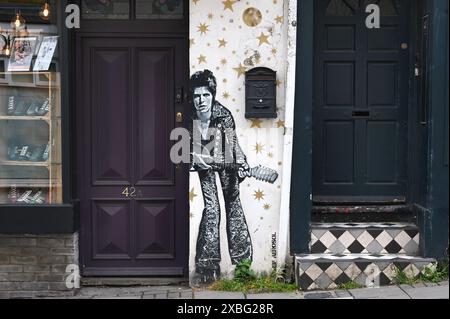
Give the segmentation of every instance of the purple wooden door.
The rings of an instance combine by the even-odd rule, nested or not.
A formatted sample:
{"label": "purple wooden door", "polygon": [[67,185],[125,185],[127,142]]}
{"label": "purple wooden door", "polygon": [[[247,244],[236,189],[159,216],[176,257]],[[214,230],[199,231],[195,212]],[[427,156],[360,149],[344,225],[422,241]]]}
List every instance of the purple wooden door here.
{"label": "purple wooden door", "polygon": [[185,39],[169,38],[121,37],[116,34],[112,36],[78,36],[79,68],[77,96],[78,158],[78,190],[80,199],[81,219],[80,243],[82,271],[85,276],[100,276],[161,275],[170,276],[187,275],[188,253],[188,171],[177,168],[170,160],[170,133],[173,128],[184,124],[175,122],[175,113],[187,107],[175,99],[176,90],[185,85],[187,71]]}

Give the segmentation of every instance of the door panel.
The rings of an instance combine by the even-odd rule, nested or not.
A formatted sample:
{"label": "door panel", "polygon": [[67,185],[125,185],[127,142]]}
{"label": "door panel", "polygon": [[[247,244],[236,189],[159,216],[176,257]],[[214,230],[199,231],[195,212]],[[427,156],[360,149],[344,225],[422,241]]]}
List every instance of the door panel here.
{"label": "door panel", "polygon": [[138,85],[135,91],[135,95],[137,98],[137,109],[135,122],[137,131],[136,168],[134,184],[139,185],[157,184],[161,183],[170,184],[174,183],[174,173],[173,166],[169,159],[170,149],[169,143],[161,143],[161,141],[170,141],[170,128],[173,124],[174,115],[173,109],[166,107],[174,104],[175,83],[173,65],[172,61],[175,59],[175,53],[172,48],[162,48],[155,50],[150,50],[146,48],[139,48],[137,51],[137,59]]}
{"label": "door panel", "polygon": [[139,200],[136,204],[137,206],[136,231],[136,241],[138,244],[136,248],[136,259],[173,259],[175,256],[175,246],[173,240],[175,236],[174,231],[174,200]]}
{"label": "door panel", "polygon": [[129,60],[130,50],[121,48],[102,49],[92,48],[92,71],[91,75],[92,87],[91,96],[92,128],[92,179],[94,184],[100,184],[104,182],[113,182],[123,185],[130,185],[131,181],[130,168],[130,156],[131,150],[130,133],[122,123],[123,119],[129,118],[128,103],[130,95],[128,91]]}
{"label": "door panel", "polygon": [[325,152],[326,156],[325,177],[325,183],[354,183],[354,174],[353,169],[354,165],[353,161],[354,147],[354,124],[350,121],[343,121],[337,122],[333,121],[329,121],[325,124],[326,135]]}
{"label": "door panel", "polygon": [[80,95],[77,112],[79,157],[78,164],[82,178],[79,182],[79,189],[81,216],[81,255],[84,275],[185,275],[187,271],[188,245],[188,168],[176,169],[169,156],[172,143],[169,138],[171,130],[175,128],[175,112],[185,109],[184,104],[177,104],[174,98],[175,88],[185,86],[187,81],[186,47],[184,38],[162,38],[123,36],[105,34],[101,36],[80,35],[77,40],[80,51],[79,63],[82,67],[78,83]]}
{"label": "door panel", "polygon": [[129,237],[125,235],[129,233],[130,225],[131,212],[130,202],[120,201],[94,200],[92,203],[92,213],[93,239],[92,245],[93,251],[93,260],[110,259],[131,259],[132,254]]}
{"label": "door panel", "polygon": [[[315,2],[316,21],[315,36],[315,102],[313,110],[314,122],[313,153],[313,200],[317,202],[323,201],[346,202],[357,201],[370,202],[382,198],[387,201],[404,201],[406,189],[406,146],[409,68],[408,29],[409,2],[402,0],[395,1],[319,0]],[[366,17],[365,6],[371,3],[380,4],[382,15],[380,29],[368,29],[365,24]]]}

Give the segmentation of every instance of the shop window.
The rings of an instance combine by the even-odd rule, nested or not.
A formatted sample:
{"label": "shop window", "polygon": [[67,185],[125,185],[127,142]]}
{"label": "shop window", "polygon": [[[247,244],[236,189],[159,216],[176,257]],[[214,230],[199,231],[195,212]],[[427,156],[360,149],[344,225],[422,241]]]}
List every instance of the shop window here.
{"label": "shop window", "polygon": [[129,19],[130,17],[130,0],[82,0],[82,15],[83,19],[114,19],[112,20]]}
{"label": "shop window", "polygon": [[183,4],[183,0],[154,0],[150,1],[146,0],[136,0],[136,19],[183,19],[183,12],[184,8]]}
{"label": "shop window", "polygon": [[[20,1],[23,8],[29,8],[27,15],[22,16],[20,28],[10,23],[17,9],[12,14],[0,21],[0,33],[9,40],[10,53],[8,56],[4,47],[0,49],[0,205],[34,205],[59,204],[63,203],[62,192],[61,111],[61,89],[59,67],[59,59],[60,39],[55,21],[56,9],[51,4],[51,19],[45,20],[39,17],[40,6],[35,7],[47,1]],[[0,6],[3,16],[3,2]],[[34,11],[35,17],[30,16]]]}

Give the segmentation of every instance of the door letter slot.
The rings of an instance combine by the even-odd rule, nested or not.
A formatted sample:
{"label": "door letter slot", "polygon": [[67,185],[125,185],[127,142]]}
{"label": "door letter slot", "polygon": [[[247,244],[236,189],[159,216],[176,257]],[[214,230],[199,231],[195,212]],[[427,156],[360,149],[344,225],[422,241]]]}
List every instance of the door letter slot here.
{"label": "door letter slot", "polygon": [[370,117],[370,111],[366,110],[368,111],[353,111],[352,113],[352,117],[355,118],[366,118]]}

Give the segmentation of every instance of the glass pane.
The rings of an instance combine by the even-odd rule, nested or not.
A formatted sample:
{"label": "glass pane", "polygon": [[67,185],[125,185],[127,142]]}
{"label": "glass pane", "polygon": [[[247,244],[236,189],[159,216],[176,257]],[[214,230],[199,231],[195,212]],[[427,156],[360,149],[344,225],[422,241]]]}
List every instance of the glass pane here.
{"label": "glass pane", "polygon": [[0,204],[17,205],[37,205],[62,203],[61,121],[61,98],[59,64],[59,40],[57,27],[53,24],[37,24],[26,22],[26,29],[14,33],[9,23],[2,23],[3,32],[11,35],[11,53],[9,57],[3,55],[0,59]]}
{"label": "glass pane", "polygon": [[379,6],[380,7],[381,15],[384,16],[394,16],[398,15],[398,11],[396,7],[395,0],[365,0],[364,5],[364,9],[370,4],[375,4]]}
{"label": "glass pane", "polygon": [[183,0],[136,0],[136,18],[139,19],[183,19]]}
{"label": "glass pane", "polygon": [[328,5],[326,11],[326,15],[329,16],[350,16],[354,15],[356,10],[358,7],[358,0],[331,0]]}
{"label": "glass pane", "polygon": [[0,0],[0,21],[5,22],[9,22],[16,13],[17,10],[20,10],[21,15],[25,20],[28,23],[48,24],[53,19],[42,19],[39,13],[42,9],[45,3],[49,3],[51,8],[56,8],[56,0]]}
{"label": "glass pane", "polygon": [[82,0],[82,15],[83,19],[129,19],[129,15],[130,5],[129,0]]}

